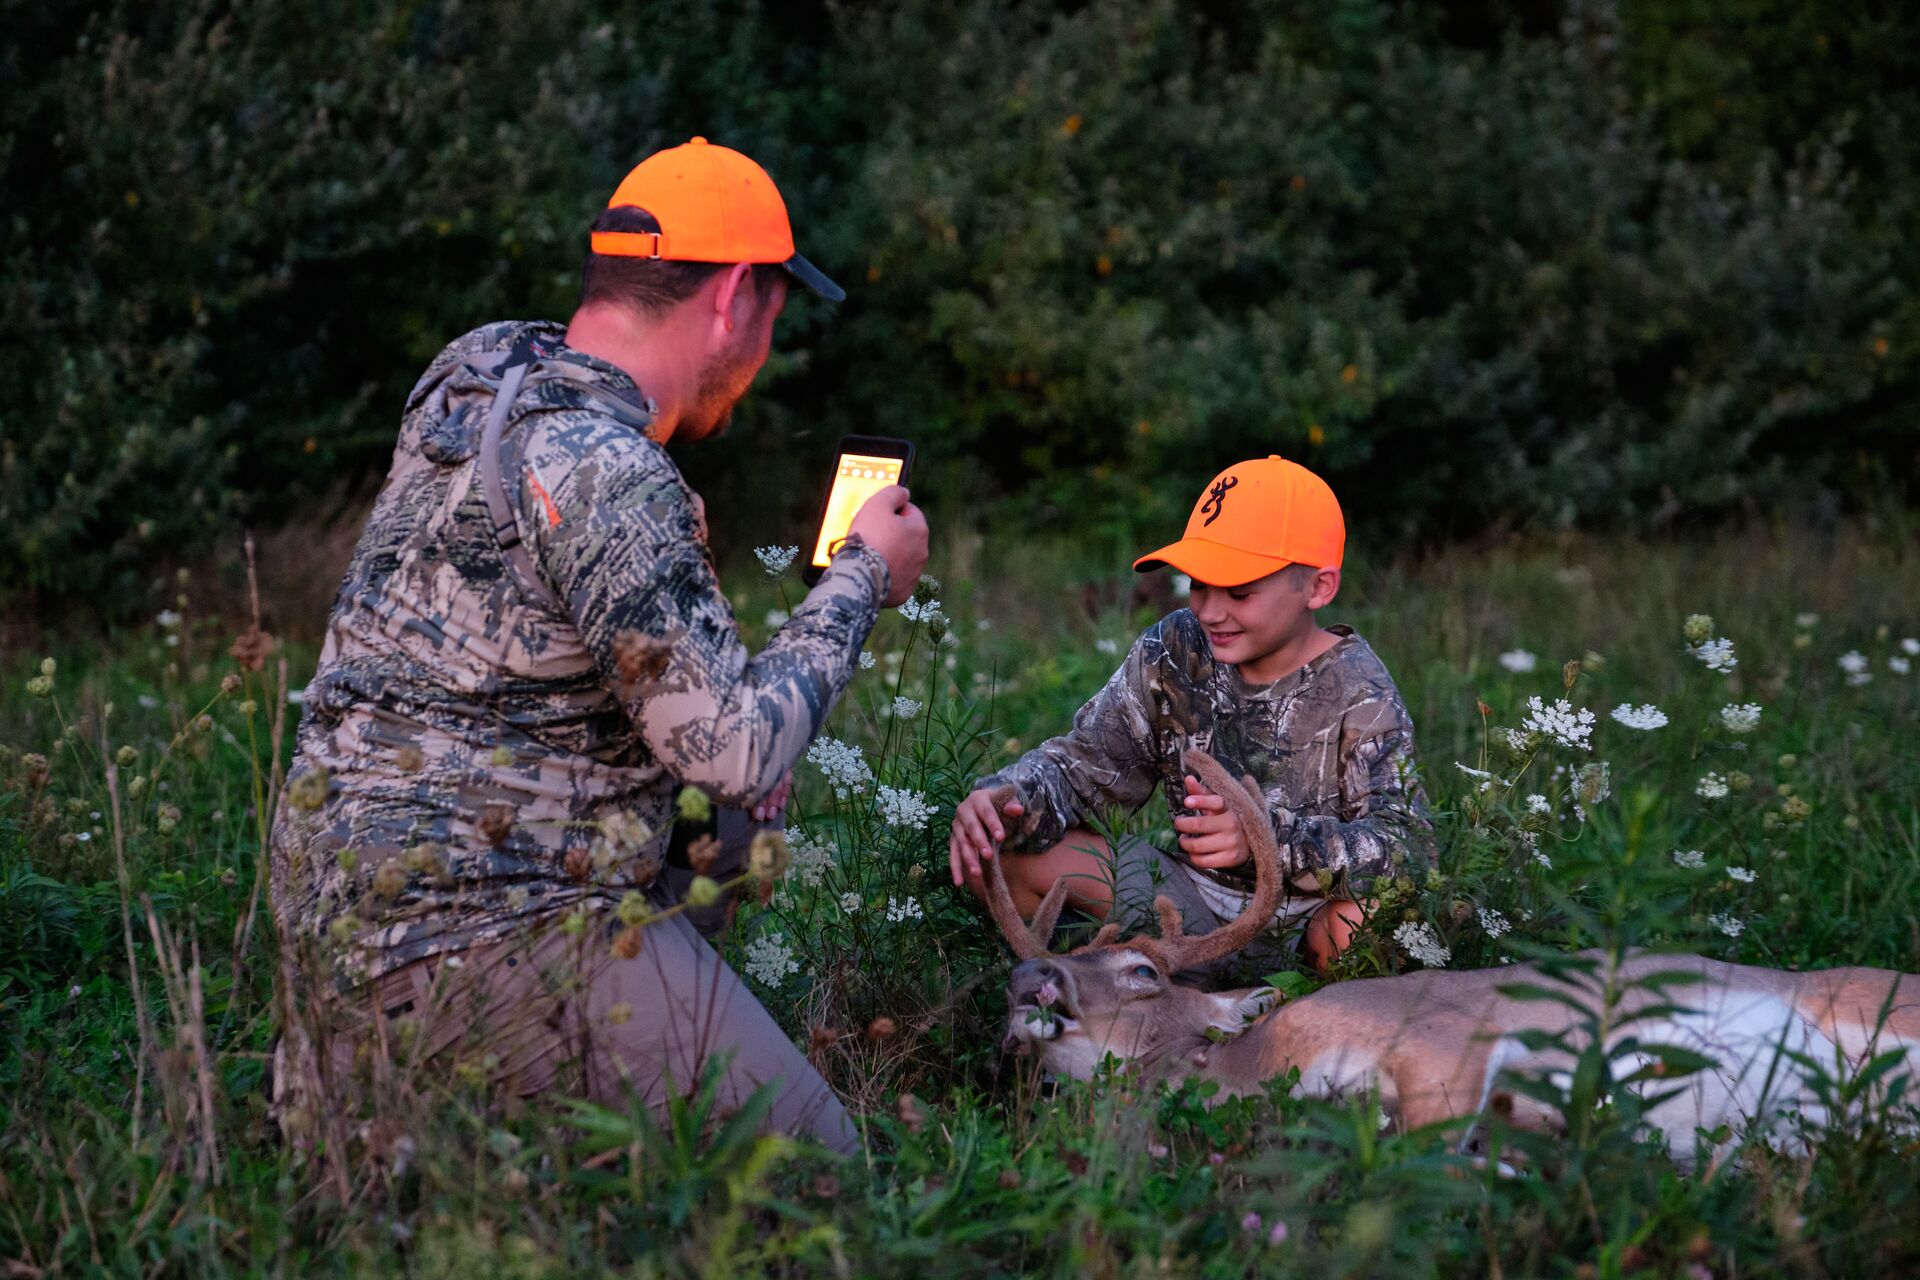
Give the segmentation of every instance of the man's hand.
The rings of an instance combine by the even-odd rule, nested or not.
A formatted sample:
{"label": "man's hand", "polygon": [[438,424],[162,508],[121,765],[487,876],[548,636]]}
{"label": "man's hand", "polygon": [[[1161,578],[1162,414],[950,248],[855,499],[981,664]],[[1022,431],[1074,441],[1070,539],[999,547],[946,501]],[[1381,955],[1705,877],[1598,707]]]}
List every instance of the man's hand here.
{"label": "man's hand", "polygon": [[1011,785],[1003,785],[990,791],[985,789],[972,791],[956,807],[950,835],[950,868],[955,887],[979,879],[983,873],[983,863],[995,856],[1006,835],[1007,821],[1024,815],[1024,806],[1020,804]]}
{"label": "man's hand", "polygon": [[897,607],[910,598],[928,560],[929,530],[924,513],[911,502],[909,489],[894,484],[877,492],[856,512],[849,529],[849,536],[856,534],[887,561],[891,572],[892,592],[883,603],[885,607]]}
{"label": "man's hand", "polygon": [[1180,833],[1179,844],[1194,866],[1208,869],[1223,869],[1239,866],[1249,861],[1252,853],[1247,834],[1238,817],[1228,809],[1226,800],[1208,789],[1195,775],[1185,776],[1186,791],[1185,806],[1193,815],[1173,817],[1173,827]]}
{"label": "man's hand", "polygon": [[792,785],[792,775],[790,770],[770,793],[750,809],[750,817],[757,822],[769,822],[782,818]]}

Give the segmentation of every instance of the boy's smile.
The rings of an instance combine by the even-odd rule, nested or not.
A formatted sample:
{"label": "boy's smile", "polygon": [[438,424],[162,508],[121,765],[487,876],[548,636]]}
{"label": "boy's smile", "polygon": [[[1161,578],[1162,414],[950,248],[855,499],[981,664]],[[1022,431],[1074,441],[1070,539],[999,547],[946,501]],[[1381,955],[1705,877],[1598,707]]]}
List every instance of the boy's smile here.
{"label": "boy's smile", "polygon": [[1268,683],[1292,672],[1330,648],[1338,639],[1315,625],[1314,611],[1330,602],[1338,591],[1340,570],[1295,565],[1251,582],[1230,587],[1216,587],[1194,580],[1190,589],[1189,607],[1204,629],[1215,660],[1234,665],[1250,683]]}

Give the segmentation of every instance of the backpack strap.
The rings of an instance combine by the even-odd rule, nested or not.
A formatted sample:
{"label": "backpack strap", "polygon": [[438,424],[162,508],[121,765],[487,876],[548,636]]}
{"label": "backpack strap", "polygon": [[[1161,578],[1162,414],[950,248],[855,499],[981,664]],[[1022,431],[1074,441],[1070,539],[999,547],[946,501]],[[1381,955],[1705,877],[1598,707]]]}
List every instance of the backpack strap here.
{"label": "backpack strap", "polygon": [[514,401],[524,383],[533,358],[531,352],[515,351],[510,363],[501,370],[501,379],[484,429],[480,450],[480,479],[492,529],[510,577],[526,596],[559,612],[565,611],[561,600],[543,578],[530,550],[525,546],[504,483],[500,462],[502,434]]}

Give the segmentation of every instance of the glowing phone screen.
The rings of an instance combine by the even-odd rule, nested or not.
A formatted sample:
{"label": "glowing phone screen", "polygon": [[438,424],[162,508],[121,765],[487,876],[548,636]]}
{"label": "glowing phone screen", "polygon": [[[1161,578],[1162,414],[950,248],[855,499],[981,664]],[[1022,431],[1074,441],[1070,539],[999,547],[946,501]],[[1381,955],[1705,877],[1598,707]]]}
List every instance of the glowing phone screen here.
{"label": "glowing phone screen", "polygon": [[830,564],[828,549],[831,543],[846,535],[853,517],[870,497],[884,488],[898,483],[903,463],[901,458],[842,453],[811,563],[822,569]]}

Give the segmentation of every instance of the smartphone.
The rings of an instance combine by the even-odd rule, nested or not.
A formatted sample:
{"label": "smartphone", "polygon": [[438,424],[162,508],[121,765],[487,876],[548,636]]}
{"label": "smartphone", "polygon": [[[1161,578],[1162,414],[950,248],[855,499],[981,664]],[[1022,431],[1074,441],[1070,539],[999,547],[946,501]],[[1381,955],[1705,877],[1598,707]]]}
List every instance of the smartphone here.
{"label": "smartphone", "polygon": [[890,485],[907,483],[914,456],[914,446],[907,440],[870,436],[846,436],[838,446],[832,481],[824,500],[810,559],[802,574],[809,586],[822,576],[831,563],[830,548],[847,534],[853,517],[871,496]]}

